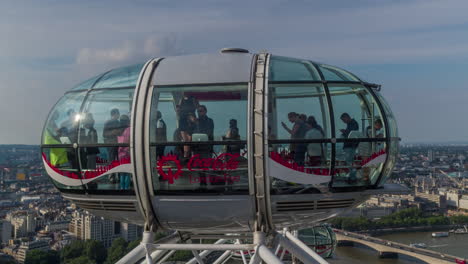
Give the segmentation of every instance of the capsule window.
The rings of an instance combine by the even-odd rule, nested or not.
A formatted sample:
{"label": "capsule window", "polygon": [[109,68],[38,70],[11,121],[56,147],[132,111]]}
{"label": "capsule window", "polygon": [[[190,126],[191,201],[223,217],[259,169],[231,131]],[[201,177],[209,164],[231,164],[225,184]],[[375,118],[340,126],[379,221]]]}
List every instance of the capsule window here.
{"label": "capsule window", "polygon": [[246,142],[247,132],[247,84],[230,85],[187,86],[155,86],[153,90],[150,119],[150,140],[153,183],[156,192],[171,194],[182,192],[227,193],[246,193],[248,189],[247,150]]}
{"label": "capsule window", "polygon": [[341,85],[331,85],[328,86],[333,108],[335,124],[335,134],[338,141],[335,145],[336,154],[333,187],[367,186],[375,184],[379,176],[385,161],[386,151],[385,139],[386,135],[384,122],[381,111],[378,104],[367,89],[360,85],[345,84]]}
{"label": "capsule window", "polygon": [[331,144],[325,140],[330,140],[331,133],[327,99],[322,84],[273,83],[269,83],[268,98],[268,128],[269,150],[268,173],[272,178],[272,192],[278,194],[295,192],[300,193],[309,193],[319,191],[314,188],[310,188],[312,184],[319,186],[327,185],[331,179],[330,169],[331,161]]}
{"label": "capsule window", "polygon": [[95,191],[117,191],[121,194],[133,192],[132,169],[130,165],[130,120],[134,89],[111,89],[107,90],[99,90],[91,91],[88,95],[81,114],[80,113],[79,144],[80,165],[83,177],[87,183],[87,190],[91,193]]}
{"label": "capsule window", "polygon": [[[120,143],[118,139],[130,125],[131,110],[134,92],[133,89],[121,89],[116,90],[97,90],[89,93],[84,106],[83,111],[80,115],[80,139],[79,143],[94,144],[115,144]],[[89,137],[90,132],[95,132],[96,136]],[[108,159],[113,159],[116,157],[113,156]]]}

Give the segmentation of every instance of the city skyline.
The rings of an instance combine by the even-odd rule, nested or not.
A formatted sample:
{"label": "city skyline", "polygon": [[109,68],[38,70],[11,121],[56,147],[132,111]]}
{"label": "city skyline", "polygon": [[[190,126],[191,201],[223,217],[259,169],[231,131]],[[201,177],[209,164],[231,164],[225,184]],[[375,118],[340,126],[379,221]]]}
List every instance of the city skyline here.
{"label": "city skyline", "polygon": [[143,62],[152,57],[211,52],[217,52],[224,47],[242,47],[254,52],[265,50],[280,55],[307,58],[343,67],[367,81],[382,84],[382,93],[389,102],[397,118],[402,142],[446,142],[451,141],[468,142],[468,126],[463,122],[468,92],[465,88],[468,79],[462,72],[468,65],[465,60],[468,55],[467,17],[464,11],[468,6],[468,2],[456,0],[444,1],[362,1],[339,1],[331,3],[323,1],[292,3],[282,1],[221,3],[210,1],[193,3],[186,1],[182,3],[143,1],[134,2],[116,1],[92,2],[88,1],[74,2],[53,1],[27,2],[5,1],[0,4],[0,33],[8,38],[0,44],[0,109],[4,114],[0,116],[0,144],[39,144],[42,127],[49,110],[62,95],[78,83],[107,70],[136,62]]}
{"label": "city skyline", "polygon": [[[360,237],[373,241],[377,239],[398,246],[402,246],[414,253],[414,241],[424,241],[436,257],[443,253],[445,258],[466,258],[464,243],[468,237],[461,235],[468,220],[468,164],[466,160],[468,153],[466,146],[403,146],[392,178],[388,182],[402,184],[410,188],[411,192],[401,195],[383,194],[371,197],[360,206],[350,210],[329,222],[333,227],[345,230],[337,233],[368,230]],[[80,206],[63,198],[45,174],[40,173],[39,147],[15,146],[2,146],[0,150],[0,161],[8,157],[8,163],[0,163],[0,243],[4,243],[1,251],[9,256],[2,256],[22,261],[32,248],[51,249],[61,252],[66,252],[65,247],[71,247],[75,243],[97,243],[92,239],[100,241],[101,249],[108,248],[108,256],[116,257],[112,253],[112,240],[119,238],[116,243],[128,243],[128,247],[138,244],[137,238],[142,232],[136,225],[127,224],[123,221],[112,220],[99,217],[79,209]],[[346,254],[350,249],[339,245],[329,263],[361,263],[365,261],[372,263],[378,259],[374,251],[367,252],[352,248],[353,254]],[[428,228],[427,224],[433,225],[449,223],[452,231],[448,237],[426,240],[434,230],[440,230],[438,225],[432,231],[421,232]],[[21,243],[19,238],[26,239],[30,241]],[[119,252],[118,259],[126,252]],[[404,221],[397,216],[405,216]],[[412,230],[419,230],[420,232],[408,232]],[[441,243],[447,246],[438,247]]]}

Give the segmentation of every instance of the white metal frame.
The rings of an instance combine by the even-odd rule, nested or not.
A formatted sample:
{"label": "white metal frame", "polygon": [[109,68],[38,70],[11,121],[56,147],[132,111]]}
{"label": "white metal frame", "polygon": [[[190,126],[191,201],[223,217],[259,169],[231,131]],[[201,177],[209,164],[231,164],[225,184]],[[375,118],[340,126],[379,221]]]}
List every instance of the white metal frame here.
{"label": "white metal frame", "polygon": [[[282,264],[285,250],[291,253],[294,259],[299,259],[302,263],[311,264],[329,264],[325,260],[296,237],[293,233],[297,235],[297,231],[292,233],[285,229],[281,232],[273,232],[268,236],[263,232],[259,231],[252,233],[251,240],[254,243],[248,244],[242,243],[239,237],[246,237],[235,235],[209,235],[205,236],[201,235],[196,235],[192,236],[185,234],[180,234],[176,232],[158,241],[154,242],[154,233],[148,232],[144,232],[142,243],[117,262],[117,264],[131,264],[138,263],[145,264],[162,263],[172,256],[177,250],[187,250],[191,251],[194,257],[185,263],[192,264],[205,264],[204,260],[208,255],[214,251],[225,251],[212,263],[219,264],[224,263],[232,257],[234,251],[240,251],[243,264],[257,264],[261,262],[268,264]],[[196,244],[186,243],[192,238],[212,238],[217,237],[221,238],[212,244]],[[249,253],[249,261],[242,252],[247,250]],[[281,248],[283,249],[280,256],[278,256]]]}
{"label": "white metal frame", "polygon": [[132,108],[133,110],[131,121],[131,126],[132,128],[130,138],[130,149],[132,153],[132,158],[131,162],[134,166],[135,177],[136,181],[135,188],[137,197],[145,219],[145,230],[153,231],[157,230],[157,226],[158,220],[154,212],[154,209],[151,200],[152,189],[148,185],[147,173],[145,163],[148,163],[149,139],[147,136],[148,131],[146,130],[148,127],[145,116],[147,115],[147,107],[149,87],[151,86],[153,73],[162,58],[157,59],[152,59],[146,63],[139,77],[135,90],[135,97]]}
{"label": "white metal frame", "polygon": [[257,54],[256,66],[254,79],[253,95],[252,102],[250,103],[253,125],[251,133],[252,139],[249,151],[253,154],[254,183],[256,203],[256,217],[255,231],[270,231],[273,227],[269,205],[270,198],[269,185],[269,177],[266,177],[266,167],[265,165],[268,155],[265,137],[265,129],[266,125],[265,116],[265,109],[267,94],[266,78],[268,62],[267,63],[268,54],[264,53]]}

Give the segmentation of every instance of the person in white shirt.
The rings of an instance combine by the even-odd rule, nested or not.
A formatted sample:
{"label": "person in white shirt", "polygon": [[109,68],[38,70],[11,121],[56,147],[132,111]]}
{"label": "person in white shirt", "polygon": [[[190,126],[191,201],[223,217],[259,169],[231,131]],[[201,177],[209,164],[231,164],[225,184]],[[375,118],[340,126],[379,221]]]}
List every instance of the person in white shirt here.
{"label": "person in white shirt", "polygon": [[[307,151],[309,158],[309,164],[312,166],[318,166],[320,165],[322,161],[322,157],[324,157],[325,156],[323,147],[322,143],[309,143],[307,146]],[[306,132],[305,137],[305,139],[323,139],[324,137],[324,133],[322,128],[316,121],[314,116],[309,116],[307,120],[307,124],[310,129]]]}
{"label": "person in white shirt", "polygon": [[[157,111],[156,116],[156,142],[159,143],[167,142],[167,128],[166,124],[162,118],[162,115],[160,111]],[[159,157],[164,156],[165,146],[157,146],[156,149],[156,156]]]}

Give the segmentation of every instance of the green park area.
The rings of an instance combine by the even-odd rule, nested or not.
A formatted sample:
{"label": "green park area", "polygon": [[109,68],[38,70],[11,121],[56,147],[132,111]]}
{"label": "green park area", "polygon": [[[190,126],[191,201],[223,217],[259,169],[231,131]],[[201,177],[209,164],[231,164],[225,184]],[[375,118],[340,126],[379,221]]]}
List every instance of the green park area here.
{"label": "green park area", "polygon": [[377,230],[381,229],[390,228],[413,227],[421,226],[432,227],[430,226],[453,225],[459,225],[468,224],[468,216],[464,215],[447,216],[434,214],[428,215],[419,209],[417,208],[408,208],[381,218],[373,220],[363,217],[339,217],[332,219],[329,223],[335,228],[351,231]]}

